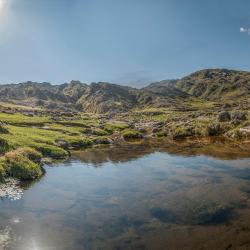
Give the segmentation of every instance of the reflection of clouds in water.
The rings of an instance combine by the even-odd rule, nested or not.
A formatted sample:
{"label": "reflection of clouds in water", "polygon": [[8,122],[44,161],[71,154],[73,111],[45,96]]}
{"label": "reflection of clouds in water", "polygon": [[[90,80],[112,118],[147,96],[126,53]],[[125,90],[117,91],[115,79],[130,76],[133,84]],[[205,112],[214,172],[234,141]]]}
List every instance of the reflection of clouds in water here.
{"label": "reflection of clouds in water", "polygon": [[17,224],[21,222],[21,219],[18,217],[13,217],[11,220],[12,223]]}

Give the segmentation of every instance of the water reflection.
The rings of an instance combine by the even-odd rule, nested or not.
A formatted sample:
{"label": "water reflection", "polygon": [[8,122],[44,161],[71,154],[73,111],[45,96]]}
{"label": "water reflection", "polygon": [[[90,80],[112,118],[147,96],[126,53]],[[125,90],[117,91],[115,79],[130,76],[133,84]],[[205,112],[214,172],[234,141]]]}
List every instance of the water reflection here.
{"label": "water reflection", "polygon": [[189,141],[174,143],[159,141],[144,141],[140,143],[130,143],[108,147],[95,148],[80,152],[76,152],[69,161],[46,167],[46,175],[41,180],[30,187],[24,184],[24,194],[21,200],[14,201],[3,199],[0,203],[0,242],[4,248],[23,250],[36,249],[189,249],[232,249],[237,248],[246,249],[250,248],[250,209],[249,205],[250,191],[250,158],[250,154],[248,145],[237,145],[223,141],[213,141],[206,140],[198,142]]}
{"label": "water reflection", "polygon": [[241,144],[218,137],[212,138],[207,138],[196,140],[193,139],[180,141],[171,141],[160,139],[154,139],[125,143],[117,144],[110,146],[105,145],[87,149],[84,151],[77,151],[72,153],[74,157],[83,161],[94,165],[99,166],[103,163],[110,161],[114,163],[126,162],[137,159],[146,155],[156,152],[164,152],[170,154],[189,157],[198,156],[202,155],[212,157],[219,159],[230,160],[245,158],[249,157],[250,153],[250,143]]}

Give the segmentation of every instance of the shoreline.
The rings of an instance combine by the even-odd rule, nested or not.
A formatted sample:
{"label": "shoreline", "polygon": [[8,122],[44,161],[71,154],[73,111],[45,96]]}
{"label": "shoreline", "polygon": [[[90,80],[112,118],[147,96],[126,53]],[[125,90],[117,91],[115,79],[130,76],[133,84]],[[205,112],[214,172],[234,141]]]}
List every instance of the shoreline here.
{"label": "shoreline", "polygon": [[57,118],[54,116],[25,115],[21,113],[5,114],[7,113],[0,113],[0,181],[8,177],[12,177],[22,180],[34,180],[40,178],[43,174],[43,170],[42,165],[48,163],[59,160],[63,160],[69,158],[71,150],[79,150],[97,146],[98,145],[115,145],[134,141],[153,140],[165,141],[169,144],[173,144],[187,140],[195,142],[204,141],[206,137],[212,139],[219,137],[223,140],[240,145],[246,144],[250,142],[250,122],[248,113],[245,111],[228,111],[214,112],[207,114],[199,111],[195,112],[179,112],[159,109],[156,113],[156,110],[139,111],[127,113],[118,113],[113,116],[83,113],[67,116],[65,113],[63,117],[59,113]]}

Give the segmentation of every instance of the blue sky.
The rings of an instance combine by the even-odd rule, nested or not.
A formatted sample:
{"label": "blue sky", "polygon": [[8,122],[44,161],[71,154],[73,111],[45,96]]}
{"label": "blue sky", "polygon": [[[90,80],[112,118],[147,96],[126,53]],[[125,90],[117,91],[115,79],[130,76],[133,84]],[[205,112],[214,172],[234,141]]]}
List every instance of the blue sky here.
{"label": "blue sky", "polygon": [[140,86],[146,83],[161,79],[178,78],[197,70],[205,68],[228,68],[246,70],[250,70],[250,1],[245,0],[115,0],[0,0],[0,83],[20,82],[29,80],[42,82],[63,83],[75,79],[83,82],[106,81],[128,84],[135,86]]}

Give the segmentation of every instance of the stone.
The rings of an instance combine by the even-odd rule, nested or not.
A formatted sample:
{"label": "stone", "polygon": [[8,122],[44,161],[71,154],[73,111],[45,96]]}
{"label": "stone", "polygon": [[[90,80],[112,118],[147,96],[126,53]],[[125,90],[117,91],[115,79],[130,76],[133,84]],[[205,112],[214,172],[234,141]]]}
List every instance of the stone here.
{"label": "stone", "polygon": [[229,112],[227,111],[223,111],[219,113],[218,116],[218,121],[221,122],[226,122],[231,120],[231,116]]}
{"label": "stone", "polygon": [[69,144],[66,140],[62,139],[57,139],[55,142],[57,146],[61,147],[65,149],[67,149],[69,146]]}

